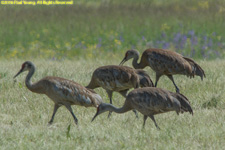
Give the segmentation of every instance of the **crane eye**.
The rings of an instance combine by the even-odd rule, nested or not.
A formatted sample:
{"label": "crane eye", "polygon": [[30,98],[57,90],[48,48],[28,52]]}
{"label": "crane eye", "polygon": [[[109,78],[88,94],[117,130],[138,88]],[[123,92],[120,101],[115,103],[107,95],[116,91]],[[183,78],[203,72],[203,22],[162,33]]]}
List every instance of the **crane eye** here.
{"label": "crane eye", "polygon": [[129,56],[128,55],[128,52],[126,52],[125,57]]}
{"label": "crane eye", "polygon": [[25,66],[25,62],[23,65],[22,63],[22,68],[26,67]]}

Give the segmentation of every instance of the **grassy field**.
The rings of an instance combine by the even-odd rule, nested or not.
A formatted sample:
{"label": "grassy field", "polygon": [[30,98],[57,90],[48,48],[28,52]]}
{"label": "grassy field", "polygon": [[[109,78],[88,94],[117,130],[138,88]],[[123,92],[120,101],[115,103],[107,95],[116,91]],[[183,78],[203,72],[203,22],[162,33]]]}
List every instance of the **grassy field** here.
{"label": "grassy field", "polygon": [[[171,149],[225,149],[225,102],[224,98],[225,80],[225,34],[224,30],[225,24],[225,0],[169,0],[122,0],[75,0],[72,6],[32,6],[0,5],[0,93],[0,149],[90,149],[154,149],[158,150]],[[83,85],[88,85],[92,73],[97,67],[105,65],[118,64],[122,59],[126,50],[131,49],[137,49],[141,52],[150,47],[169,49],[195,59],[206,72],[206,78],[202,81],[197,77],[193,79],[189,79],[184,76],[175,76],[175,80],[182,93],[190,99],[194,112],[194,117],[187,113],[178,116],[173,112],[156,116],[156,120],[161,129],[160,132],[156,129],[152,121],[148,119],[144,131],[142,127],[143,119],[139,112],[140,119],[136,119],[133,112],[119,115],[114,113],[111,118],[107,120],[107,113],[99,116],[93,123],[90,122],[96,111],[95,108],[86,108],[78,106],[73,106],[74,112],[80,122],[78,128],[74,123],[71,115],[64,107],[60,108],[56,115],[53,125],[49,126],[47,124],[52,114],[53,108],[53,102],[44,95],[33,94],[24,86],[25,72],[14,81],[13,77],[18,71],[25,60],[30,60],[37,66],[37,71],[31,80],[36,81],[48,75],[62,77],[73,80]],[[157,87],[163,87],[171,91],[176,91],[170,80],[162,76]],[[112,102],[117,106],[123,106],[124,98],[115,92]],[[109,102],[106,92],[101,89],[94,90],[101,95],[105,102]],[[155,78],[152,69],[145,68],[154,82]],[[131,66],[131,60],[125,64]]]}
{"label": "grassy field", "polygon": [[32,57],[62,59],[84,58],[91,59],[97,56],[109,56],[112,54],[119,55],[128,49],[135,48],[141,50],[151,47],[165,48],[174,50],[187,56],[195,58],[204,58],[208,59],[225,58],[225,35],[224,31],[225,21],[225,2],[221,0],[198,1],[194,0],[186,0],[182,1],[174,0],[169,1],[163,0],[155,0],[151,1],[143,0],[139,1],[131,0],[126,0],[122,1],[118,0],[113,1],[109,0],[102,1],[92,0],[76,0],[72,6],[44,6],[40,5],[32,6],[0,5],[0,36],[1,34],[0,48],[1,58],[16,58]]}
{"label": "grassy field", "polygon": [[[14,82],[13,77],[21,67],[23,60],[15,59],[12,61],[0,61],[0,89],[1,93],[0,97],[1,101],[0,110],[0,149],[91,149],[187,149],[225,149],[225,103],[224,99],[225,79],[225,70],[220,68],[225,68],[225,60],[203,61],[197,61],[205,69],[206,77],[202,82],[199,78],[189,79],[184,76],[175,76],[176,82],[180,88],[181,92],[186,95],[189,99],[193,108],[194,117],[187,113],[177,116],[175,112],[172,112],[156,116],[157,123],[162,128],[159,132],[152,122],[149,118],[143,131],[142,127],[143,119],[139,112],[139,119],[136,119],[132,111],[124,114],[117,114],[113,113],[111,118],[107,120],[107,113],[97,117],[95,121],[91,123],[91,119],[96,112],[96,108],[88,108],[77,106],[73,106],[73,110],[79,121],[79,126],[76,126],[70,113],[64,107],[60,108],[56,115],[53,125],[47,126],[53,110],[53,102],[44,95],[35,94],[29,91],[25,86],[24,81],[26,73],[21,74]],[[73,80],[83,85],[88,85],[93,70],[99,66],[111,64],[118,64],[120,59],[88,61],[80,60],[69,60],[59,61],[30,59],[35,63],[37,70],[32,80],[36,81],[47,75],[54,76],[58,76]],[[159,87],[163,87],[174,92],[175,90],[171,82],[164,76],[159,82]],[[113,103],[117,106],[122,106],[124,99],[119,94],[115,93],[113,97]],[[100,88],[95,90],[103,97],[105,102],[109,102],[106,92]],[[154,75],[150,68],[145,68],[151,76],[154,82]],[[130,66],[131,62],[126,64]],[[70,130],[67,129],[70,125]]]}

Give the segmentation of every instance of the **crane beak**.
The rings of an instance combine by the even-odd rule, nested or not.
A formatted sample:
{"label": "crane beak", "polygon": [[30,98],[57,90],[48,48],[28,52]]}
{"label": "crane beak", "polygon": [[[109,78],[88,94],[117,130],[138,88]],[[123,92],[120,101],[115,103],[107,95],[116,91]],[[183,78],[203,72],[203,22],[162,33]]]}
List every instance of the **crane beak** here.
{"label": "crane beak", "polygon": [[19,69],[21,70],[12,78],[16,78],[19,74],[23,72],[23,68]]}
{"label": "crane beak", "polygon": [[99,108],[98,106],[97,111],[94,117],[93,117],[91,122],[93,122],[95,118],[99,115]]}
{"label": "crane beak", "polygon": [[93,122],[96,117],[98,116],[98,112],[97,112],[94,117],[93,117],[91,122]]}
{"label": "crane beak", "polygon": [[120,63],[119,65],[121,66],[122,65],[127,61],[125,56],[124,58]]}

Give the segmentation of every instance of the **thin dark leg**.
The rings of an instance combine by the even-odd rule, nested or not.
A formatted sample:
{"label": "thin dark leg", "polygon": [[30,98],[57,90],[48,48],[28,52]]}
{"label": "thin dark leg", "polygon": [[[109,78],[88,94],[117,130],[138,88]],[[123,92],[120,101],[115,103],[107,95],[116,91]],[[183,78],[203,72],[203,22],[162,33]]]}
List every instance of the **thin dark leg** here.
{"label": "thin dark leg", "polygon": [[162,75],[160,74],[156,74],[156,76],[155,87],[157,87],[157,84],[159,80]]}
{"label": "thin dark leg", "polygon": [[55,103],[53,112],[50,122],[49,120],[49,124],[50,126],[53,122],[55,114],[60,106],[61,105],[56,104]]}
{"label": "thin dark leg", "polygon": [[70,105],[66,105],[66,108],[69,110],[73,117],[76,125],[78,125],[78,120],[74,114],[72,109]]}
{"label": "thin dark leg", "polygon": [[158,130],[160,130],[159,126],[157,124],[153,115],[148,116],[151,118]]}
{"label": "thin dark leg", "polygon": [[[124,90],[119,92],[122,96],[126,98],[126,97],[128,90]],[[139,119],[137,111],[134,109],[133,111],[135,114],[137,119],[138,117]]]}
{"label": "thin dark leg", "polygon": [[144,115],[143,120],[144,120],[143,125],[143,129],[145,127],[145,123],[148,116]]}
{"label": "thin dark leg", "polygon": [[131,110],[135,113],[137,119],[138,117],[139,119],[137,111],[135,109]]}
{"label": "thin dark leg", "polygon": [[179,93],[180,93],[179,89],[175,83],[172,75],[167,75],[168,77],[173,83],[176,89],[176,92]]}
{"label": "thin dark leg", "polygon": [[[108,90],[106,91],[110,100],[110,104],[112,104],[112,98],[113,92]],[[109,110],[108,118],[110,118],[112,112],[110,111]]]}

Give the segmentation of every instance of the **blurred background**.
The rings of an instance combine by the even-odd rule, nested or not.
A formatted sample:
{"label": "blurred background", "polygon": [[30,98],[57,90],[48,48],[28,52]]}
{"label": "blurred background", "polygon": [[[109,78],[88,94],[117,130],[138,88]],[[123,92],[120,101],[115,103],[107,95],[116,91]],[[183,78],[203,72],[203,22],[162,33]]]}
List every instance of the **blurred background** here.
{"label": "blurred background", "polygon": [[122,58],[126,50],[131,49],[136,49],[141,52],[148,48],[160,48],[169,49],[195,59],[225,59],[225,0],[142,0],[74,0],[73,5],[36,5],[32,6],[24,5],[0,5],[0,51],[2,59],[19,58],[23,59],[28,58],[40,58],[57,60],[68,59],[91,59],[120,57]]}

